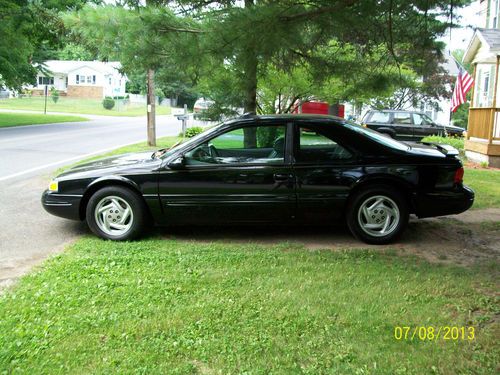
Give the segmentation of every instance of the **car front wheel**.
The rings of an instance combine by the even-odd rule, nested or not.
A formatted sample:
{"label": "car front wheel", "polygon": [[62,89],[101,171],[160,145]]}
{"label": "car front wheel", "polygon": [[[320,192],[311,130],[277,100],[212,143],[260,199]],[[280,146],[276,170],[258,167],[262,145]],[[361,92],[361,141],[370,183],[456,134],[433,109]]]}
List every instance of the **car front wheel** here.
{"label": "car front wheel", "polygon": [[86,219],[89,227],[95,234],[104,239],[119,240],[126,240],[133,239],[140,235],[146,221],[146,210],[144,203],[139,195],[127,188],[116,186],[112,186],[100,189],[92,195],[88,203],[86,213]]}
{"label": "car front wheel", "polygon": [[356,194],[350,202],[347,212],[347,223],[354,236],[367,243],[374,244],[385,244],[390,242],[400,235],[407,225],[409,216],[408,205],[405,198],[397,191],[389,187],[381,186],[364,189]]}

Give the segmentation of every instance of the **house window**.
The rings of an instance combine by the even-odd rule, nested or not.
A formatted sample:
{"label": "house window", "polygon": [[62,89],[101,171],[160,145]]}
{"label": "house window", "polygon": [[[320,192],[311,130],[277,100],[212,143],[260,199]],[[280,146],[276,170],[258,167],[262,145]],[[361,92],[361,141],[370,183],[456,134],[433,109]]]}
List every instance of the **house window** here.
{"label": "house window", "polygon": [[87,83],[90,84],[92,83],[92,76],[87,76]]}
{"label": "house window", "polygon": [[54,77],[45,77],[39,76],[38,79],[38,84],[41,85],[53,85],[54,83]]}
{"label": "house window", "polygon": [[113,78],[109,77],[109,85],[112,85],[112,79]]}
{"label": "house window", "polygon": [[86,77],[87,76],[83,75],[78,76],[80,77],[80,82],[81,84],[85,84],[86,78]]}

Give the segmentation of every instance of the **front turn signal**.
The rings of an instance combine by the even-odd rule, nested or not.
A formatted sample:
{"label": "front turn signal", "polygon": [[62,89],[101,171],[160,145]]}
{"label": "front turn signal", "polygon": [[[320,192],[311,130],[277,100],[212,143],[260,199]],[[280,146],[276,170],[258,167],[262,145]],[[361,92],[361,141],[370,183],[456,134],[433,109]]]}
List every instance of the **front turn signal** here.
{"label": "front turn signal", "polygon": [[49,189],[48,190],[52,192],[57,192],[58,190],[58,182],[54,180],[52,181],[51,181],[49,185]]}

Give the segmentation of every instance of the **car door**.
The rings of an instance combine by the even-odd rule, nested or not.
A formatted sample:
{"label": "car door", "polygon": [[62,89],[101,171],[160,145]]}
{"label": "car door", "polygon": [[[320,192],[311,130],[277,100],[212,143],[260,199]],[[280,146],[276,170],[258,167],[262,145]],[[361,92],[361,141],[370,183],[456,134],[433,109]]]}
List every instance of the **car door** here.
{"label": "car door", "polygon": [[396,134],[396,139],[405,140],[409,141],[413,140],[413,124],[412,122],[411,113],[402,111],[400,112],[393,112],[392,115],[392,120],[391,118],[393,128]]}
{"label": "car door", "polygon": [[328,126],[304,123],[297,123],[294,130],[293,151],[293,166],[296,179],[297,207],[297,219],[327,223],[333,223],[343,216],[346,202],[351,186],[360,175],[361,171],[356,163],[357,157],[355,151],[342,144],[340,136],[336,135],[335,125]]}
{"label": "car door", "polygon": [[434,124],[432,120],[428,117],[422,114],[416,113],[412,113],[413,121],[413,125],[414,141],[418,141],[427,136],[434,135],[441,135],[442,131],[442,128]]}
{"label": "car door", "polygon": [[184,165],[181,169],[171,170],[166,168],[159,173],[158,189],[165,223],[237,223],[286,222],[294,215],[296,200],[294,189],[294,178],[286,145],[287,123],[252,123],[233,127],[200,144],[195,145],[183,154]]}

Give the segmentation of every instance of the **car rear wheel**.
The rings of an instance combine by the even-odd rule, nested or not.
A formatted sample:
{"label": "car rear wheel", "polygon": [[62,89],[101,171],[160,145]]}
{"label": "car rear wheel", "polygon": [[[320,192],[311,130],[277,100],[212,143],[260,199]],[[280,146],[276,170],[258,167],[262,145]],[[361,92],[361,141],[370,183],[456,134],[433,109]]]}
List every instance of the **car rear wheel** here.
{"label": "car rear wheel", "polygon": [[385,244],[390,242],[400,235],[407,225],[409,216],[408,205],[405,198],[397,191],[389,187],[380,186],[365,189],[356,194],[351,200],[347,212],[347,223],[354,236],[367,243],[374,244]]}
{"label": "car rear wheel", "polygon": [[111,186],[100,189],[92,195],[88,203],[86,213],[86,219],[89,227],[95,234],[104,239],[119,240],[126,240],[133,239],[140,235],[146,222],[146,208],[144,203],[140,196],[132,190],[118,186]]}

